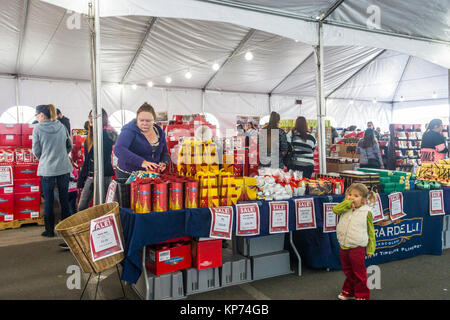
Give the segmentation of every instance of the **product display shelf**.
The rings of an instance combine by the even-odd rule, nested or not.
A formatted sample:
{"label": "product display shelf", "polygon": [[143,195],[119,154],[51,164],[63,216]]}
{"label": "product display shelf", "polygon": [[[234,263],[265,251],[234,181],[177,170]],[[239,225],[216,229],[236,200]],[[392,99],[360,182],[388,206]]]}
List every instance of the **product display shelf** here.
{"label": "product display shelf", "polygon": [[414,172],[416,167],[421,164],[421,153],[420,153],[422,137],[421,124],[390,124],[389,129],[389,139],[387,155],[387,168],[391,170],[410,172]]}

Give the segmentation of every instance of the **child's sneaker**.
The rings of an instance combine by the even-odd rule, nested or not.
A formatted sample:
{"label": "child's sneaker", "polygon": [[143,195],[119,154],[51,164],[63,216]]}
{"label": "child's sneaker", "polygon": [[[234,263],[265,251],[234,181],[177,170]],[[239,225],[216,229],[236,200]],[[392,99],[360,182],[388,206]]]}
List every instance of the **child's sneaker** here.
{"label": "child's sneaker", "polygon": [[343,292],[342,292],[338,295],[338,299],[343,300],[348,300],[355,299],[355,297]]}

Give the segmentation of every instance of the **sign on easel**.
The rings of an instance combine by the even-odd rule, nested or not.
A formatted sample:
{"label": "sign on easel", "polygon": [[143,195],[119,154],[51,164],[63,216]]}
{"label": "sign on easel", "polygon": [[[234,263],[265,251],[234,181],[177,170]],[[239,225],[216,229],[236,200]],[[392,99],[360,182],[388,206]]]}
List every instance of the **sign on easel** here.
{"label": "sign on easel", "polygon": [[92,258],[94,262],[114,255],[120,253],[124,251],[117,223],[114,214],[109,214],[104,216],[91,220],[90,225],[90,246]]}

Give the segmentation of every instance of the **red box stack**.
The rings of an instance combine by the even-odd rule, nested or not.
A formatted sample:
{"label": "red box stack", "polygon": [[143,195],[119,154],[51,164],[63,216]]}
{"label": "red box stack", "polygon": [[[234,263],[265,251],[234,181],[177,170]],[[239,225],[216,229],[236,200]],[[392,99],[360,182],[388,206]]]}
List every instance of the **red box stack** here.
{"label": "red box stack", "polygon": [[217,239],[213,240],[193,241],[192,244],[192,253],[193,267],[197,268],[198,270],[218,267],[222,266],[222,239]]}
{"label": "red box stack", "polygon": [[191,246],[190,242],[181,241],[169,243],[162,243],[146,248],[146,260],[145,265],[154,275],[159,275],[183,269],[190,268],[192,264],[191,255]]}

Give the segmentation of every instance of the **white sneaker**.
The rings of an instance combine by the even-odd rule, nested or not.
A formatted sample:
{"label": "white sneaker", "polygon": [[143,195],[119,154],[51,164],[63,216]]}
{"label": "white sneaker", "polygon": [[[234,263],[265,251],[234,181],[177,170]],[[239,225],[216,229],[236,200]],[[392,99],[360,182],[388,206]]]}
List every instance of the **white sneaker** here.
{"label": "white sneaker", "polygon": [[345,294],[341,292],[338,296],[338,299],[343,300],[351,300],[356,298],[354,296],[350,296],[346,295]]}

